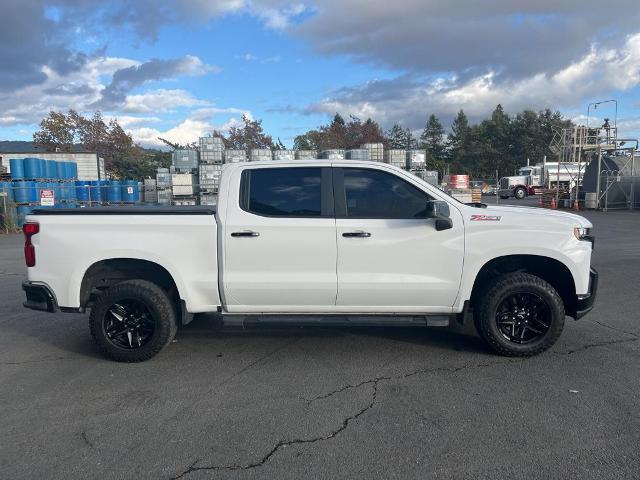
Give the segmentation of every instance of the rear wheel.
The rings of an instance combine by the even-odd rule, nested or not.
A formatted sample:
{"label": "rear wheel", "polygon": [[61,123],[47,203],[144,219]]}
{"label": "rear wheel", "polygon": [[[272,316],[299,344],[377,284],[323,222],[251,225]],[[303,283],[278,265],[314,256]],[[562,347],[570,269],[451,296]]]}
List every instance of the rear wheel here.
{"label": "rear wheel", "polygon": [[479,334],[496,353],[508,356],[530,356],[538,354],[548,349],[557,341],[564,327],[564,305],[556,290],[547,282],[536,276],[524,273],[510,273],[495,279],[480,297],[475,308],[475,323]]}
{"label": "rear wheel", "polygon": [[112,359],[121,362],[140,362],[153,357],[169,344],[175,335],[177,327],[175,309],[167,293],[151,281],[133,280],[120,283],[110,288],[97,300],[92,309],[89,320],[90,330],[94,339],[103,352]]}
{"label": "rear wheel", "polygon": [[518,188],[516,188],[514,192],[514,196],[515,198],[520,200],[525,198],[526,196],[526,191],[524,188],[520,187]]}

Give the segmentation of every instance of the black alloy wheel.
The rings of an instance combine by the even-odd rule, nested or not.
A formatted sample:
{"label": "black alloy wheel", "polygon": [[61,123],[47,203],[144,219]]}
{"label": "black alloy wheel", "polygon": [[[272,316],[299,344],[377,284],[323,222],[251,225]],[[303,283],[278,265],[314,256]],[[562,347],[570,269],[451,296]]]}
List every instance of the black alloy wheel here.
{"label": "black alloy wheel", "polygon": [[509,295],[499,304],[496,314],[496,320],[499,332],[506,340],[518,344],[525,344],[535,342],[544,337],[549,330],[552,318],[550,306],[538,295],[530,292],[517,292]]}
{"label": "black alloy wheel", "polygon": [[156,329],[156,323],[149,309],[143,302],[133,299],[123,299],[107,308],[103,321],[103,325],[104,333],[111,344],[117,348],[128,349],[137,349],[148,343],[152,337]]}

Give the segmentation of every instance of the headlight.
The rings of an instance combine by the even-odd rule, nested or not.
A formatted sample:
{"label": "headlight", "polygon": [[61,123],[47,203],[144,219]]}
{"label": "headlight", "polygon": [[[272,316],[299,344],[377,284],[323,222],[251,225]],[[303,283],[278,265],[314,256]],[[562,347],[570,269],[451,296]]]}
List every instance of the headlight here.
{"label": "headlight", "polygon": [[572,231],[574,231],[574,235],[577,240],[584,241],[588,241],[592,243],[594,246],[595,238],[592,234],[592,228],[577,227]]}

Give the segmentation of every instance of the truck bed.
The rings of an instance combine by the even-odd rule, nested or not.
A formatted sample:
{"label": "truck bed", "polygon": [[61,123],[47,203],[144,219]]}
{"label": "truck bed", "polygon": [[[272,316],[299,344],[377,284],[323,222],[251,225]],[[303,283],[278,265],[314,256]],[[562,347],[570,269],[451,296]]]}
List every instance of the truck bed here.
{"label": "truck bed", "polygon": [[99,207],[91,207],[72,209],[59,209],[37,208],[31,213],[34,215],[49,215],[64,216],[71,215],[75,216],[80,215],[215,215],[217,208],[210,206],[180,206],[164,207],[142,206],[115,206]]}

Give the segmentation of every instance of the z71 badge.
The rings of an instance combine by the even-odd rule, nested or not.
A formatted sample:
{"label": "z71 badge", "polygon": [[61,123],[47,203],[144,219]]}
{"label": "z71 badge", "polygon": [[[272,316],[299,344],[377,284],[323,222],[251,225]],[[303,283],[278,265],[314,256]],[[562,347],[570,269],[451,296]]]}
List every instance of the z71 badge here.
{"label": "z71 badge", "polygon": [[480,215],[472,215],[470,219],[472,221],[500,221],[501,217],[502,216],[498,216],[484,215],[478,214]]}

